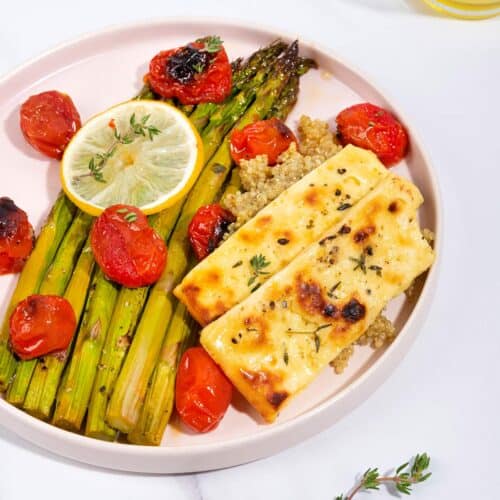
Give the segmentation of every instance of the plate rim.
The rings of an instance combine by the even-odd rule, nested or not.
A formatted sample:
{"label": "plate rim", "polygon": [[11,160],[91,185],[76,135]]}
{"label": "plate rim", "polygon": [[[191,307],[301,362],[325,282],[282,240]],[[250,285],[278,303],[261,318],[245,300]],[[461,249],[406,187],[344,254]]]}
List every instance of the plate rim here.
{"label": "plate rim", "polygon": [[[378,359],[359,376],[336,394],[308,410],[285,422],[279,422],[254,435],[232,438],[219,442],[197,444],[187,447],[155,447],[102,441],[66,431],[38,419],[0,399],[0,423],[21,438],[50,451],[71,459],[101,467],[134,472],[164,473],[195,472],[217,469],[241,464],[265,457],[292,446],[328,428],[369,398],[374,391],[383,384],[407,354],[428,314],[435,291],[441,263],[443,232],[443,206],[441,192],[435,169],[417,131],[397,100],[384,89],[375,78],[360,69],[329,47],[315,41],[269,25],[217,16],[167,16],[150,19],[110,25],[61,42],[20,64],[0,77],[0,88],[25,70],[60,51],[67,50],[93,39],[115,33],[155,26],[182,24],[202,25],[211,23],[271,37],[279,37],[289,40],[298,37],[302,43],[323,53],[362,81],[401,118],[426,166],[434,204],[436,241],[434,247],[436,257],[433,265],[429,271],[419,297],[395,341],[384,351]],[[335,408],[340,399],[345,401],[341,411]],[[138,459],[137,463],[130,462],[130,458]],[[172,459],[182,459],[179,464]],[[124,462],[118,461],[125,456]],[[239,456],[233,455],[238,450]]]}

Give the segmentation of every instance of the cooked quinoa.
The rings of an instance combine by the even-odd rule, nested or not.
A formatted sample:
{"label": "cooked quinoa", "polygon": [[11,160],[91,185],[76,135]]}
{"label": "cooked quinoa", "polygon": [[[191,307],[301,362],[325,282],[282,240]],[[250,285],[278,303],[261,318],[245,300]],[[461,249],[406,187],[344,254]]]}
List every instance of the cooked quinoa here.
{"label": "cooked quinoa", "polygon": [[369,344],[374,349],[381,348],[384,344],[389,343],[396,337],[396,330],[391,321],[381,314],[380,314],[361,337],[357,341],[357,345],[365,345]]}
{"label": "cooked quinoa", "polygon": [[236,221],[230,229],[231,233],[250,219],[260,210],[273,200],[286,189],[340,150],[341,146],[337,143],[335,135],[330,131],[327,123],[320,120],[313,120],[306,116],[302,116],[299,121],[298,128],[299,149],[294,142],[278,159],[277,165],[272,167],[268,166],[266,155],[260,155],[253,159],[242,161],[239,168],[242,190],[225,197],[224,204],[236,217]]}
{"label": "cooked quinoa", "polygon": [[[377,349],[392,342],[396,336],[396,330],[391,321],[381,314],[380,314],[361,337],[357,340],[355,344],[364,346],[369,344],[372,349]],[[340,353],[330,364],[334,369],[335,373],[340,374],[344,371],[348,364],[350,358],[354,352],[354,344],[344,349]]]}
{"label": "cooked quinoa", "polygon": [[435,239],[435,233],[431,230],[427,228],[423,228],[425,229],[422,229],[422,235],[425,240],[429,243],[432,247]]}
{"label": "cooked quinoa", "polygon": [[349,360],[354,353],[354,349],[353,344],[343,349],[340,353],[335,359],[330,362],[330,365],[333,367],[336,374],[340,374],[344,371],[348,364]]}

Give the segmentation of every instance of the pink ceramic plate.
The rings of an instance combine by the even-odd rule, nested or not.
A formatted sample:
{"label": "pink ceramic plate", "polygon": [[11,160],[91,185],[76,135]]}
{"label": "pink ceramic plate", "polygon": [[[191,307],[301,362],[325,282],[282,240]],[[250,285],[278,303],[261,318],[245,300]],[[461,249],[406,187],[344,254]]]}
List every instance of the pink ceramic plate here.
{"label": "pink ceramic plate", "polygon": [[[345,373],[339,377],[329,368],[283,412],[275,425],[264,424],[243,400],[235,401],[220,426],[211,433],[196,435],[187,432],[174,422],[166,431],[162,446],[156,448],[103,442],[61,430],[34,418],[0,400],[0,423],[27,440],[61,455],[99,466],[138,472],[188,472],[232,466],[272,454],[296,443],[332,425],[368,397],[389,375],[411,346],[428,309],[437,277],[437,262],[428,275],[422,289],[410,302],[401,297],[389,305],[389,316],[394,319],[400,334],[388,349],[375,352],[368,348],[359,348]],[[116,103],[128,99],[138,91],[150,58],[160,50],[180,45],[206,34],[220,34],[231,58],[248,55],[257,48],[278,37],[290,41],[293,36],[272,30],[212,19],[167,19],[105,30],[56,48],[13,72],[0,81],[0,115],[3,126],[0,135],[2,195],[8,195],[27,211],[32,221],[39,227],[60,189],[57,164],[44,158],[28,146],[22,136],[18,123],[19,105],[32,94],[51,89],[58,89],[71,95],[84,120]],[[316,59],[320,66],[319,71],[310,71],[302,80],[299,101],[288,122],[293,127],[301,113],[332,121],[341,109],[360,101],[370,101],[390,109],[405,123],[411,138],[411,154],[394,170],[413,179],[426,197],[420,215],[423,226],[433,229],[437,235],[436,248],[439,255],[440,237],[440,207],[438,189],[432,169],[411,126],[399,110],[359,73],[328,50],[299,38],[302,54]],[[1,309],[3,314],[15,282],[15,277],[1,277],[0,282]]]}

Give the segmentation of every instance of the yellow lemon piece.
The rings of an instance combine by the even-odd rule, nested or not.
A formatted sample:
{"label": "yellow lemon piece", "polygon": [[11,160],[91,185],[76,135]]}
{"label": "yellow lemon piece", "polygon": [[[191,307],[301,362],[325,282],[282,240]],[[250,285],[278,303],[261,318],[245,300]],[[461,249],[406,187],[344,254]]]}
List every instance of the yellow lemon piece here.
{"label": "yellow lemon piece", "polygon": [[184,114],[173,106],[160,101],[144,100],[134,100],[117,105],[90,119],[75,135],[64,152],[60,171],[63,188],[69,198],[82,210],[92,215],[99,215],[106,207],[117,204],[127,204],[137,206],[147,214],[156,213],[170,206],[186,195],[196,180],[203,164],[203,146],[199,134]]}

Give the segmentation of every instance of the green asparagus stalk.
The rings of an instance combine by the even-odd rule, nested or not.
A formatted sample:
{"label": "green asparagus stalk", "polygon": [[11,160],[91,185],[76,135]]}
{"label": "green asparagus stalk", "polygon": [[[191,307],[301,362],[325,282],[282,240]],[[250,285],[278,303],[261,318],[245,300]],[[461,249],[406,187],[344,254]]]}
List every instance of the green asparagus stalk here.
{"label": "green asparagus stalk", "polygon": [[234,80],[234,76],[235,72],[240,70],[242,66],[243,60],[243,58],[242,57],[238,57],[238,58],[232,61],[231,64],[231,69],[233,77],[233,82]]}
{"label": "green asparagus stalk", "polygon": [[189,117],[193,111],[195,107],[194,105],[187,105],[179,104],[177,107],[187,116]]}
{"label": "green asparagus stalk", "polygon": [[[72,343],[65,352],[47,356],[37,364],[27,392],[23,407],[28,412],[34,416],[43,420],[49,420],[62,373],[71,351]],[[94,261],[89,236],[82,250],[72,274],[71,279],[66,289],[64,296],[71,304],[78,322],[82,314],[86,299],[94,267]]]}
{"label": "green asparagus stalk", "polygon": [[86,308],[82,322],[79,329],[73,353],[68,368],[68,375],[64,384],[60,387],[53,419],[53,424],[66,429],[75,431],[79,430],[86,412],[102,349],[118,292],[117,285],[107,280],[99,269],[93,278],[86,304]]}
{"label": "green asparagus stalk", "polygon": [[227,208],[226,202],[226,196],[234,194],[241,189],[241,180],[238,167],[231,170],[231,175],[230,179],[225,188],[222,196],[220,202],[223,207]]}
{"label": "green asparagus stalk", "polygon": [[139,92],[134,98],[134,100],[155,100],[156,96],[150,86],[146,83],[145,83]]}
{"label": "green asparagus stalk", "polygon": [[263,65],[268,66],[270,62],[274,62],[279,55],[287,49],[287,44],[281,40],[279,39],[273,41],[268,45],[260,49],[254,53],[241,65],[241,70],[233,72],[233,88],[239,90],[248,82]]}
{"label": "green asparagus stalk", "polygon": [[174,100],[166,98],[160,98],[151,88],[148,83],[145,83],[140,91],[132,100],[160,100],[168,104],[175,106]]}
{"label": "green asparagus stalk", "polygon": [[[230,102],[237,93],[245,87],[260,69],[268,67],[270,63],[274,61],[286,48],[286,44],[278,40],[263,48],[257,51],[249,57],[248,61],[240,65],[232,64],[233,72],[233,82],[231,94],[225,102]],[[211,116],[221,105],[214,103],[204,103],[197,106],[193,113],[190,115],[190,119],[193,124],[198,130],[202,130],[208,123]],[[237,59],[236,62],[241,61],[241,59]]]}
{"label": "green asparagus stalk", "polygon": [[273,107],[271,115],[282,120],[285,120],[285,118],[293,108],[298,100],[299,84],[299,78],[298,74],[294,74],[290,79],[286,86],[283,90],[282,94],[283,98],[276,102]]}
{"label": "green asparagus stalk", "polygon": [[[195,111],[198,106],[194,105],[185,105],[178,103],[177,102],[177,106],[186,116],[190,117],[194,111]],[[234,61],[231,64],[232,71],[233,71],[240,66],[241,62],[241,58],[239,58]],[[198,131],[202,132],[200,131],[204,128],[202,127],[203,128],[198,128]]]}
{"label": "green asparagus stalk", "polygon": [[[167,330],[161,352],[155,367],[137,425],[126,437],[131,443],[147,445],[159,445],[162,439],[166,427],[170,419],[173,408],[175,395],[175,380],[179,361],[185,349],[194,342],[195,333],[190,316],[182,303],[177,302],[174,314]],[[297,71],[290,78],[266,117],[276,116],[279,112],[279,118],[285,120],[297,100],[299,85],[299,72]],[[225,196],[238,190],[240,182],[238,170],[235,168],[221,198],[222,202]]]}
{"label": "green asparagus stalk", "polygon": [[192,332],[197,331],[195,323],[184,305],[178,301],[168,331],[160,353],[137,425],[127,436],[128,441],[135,444],[154,445],[159,445],[173,409],[175,396],[175,385],[176,373],[182,354],[192,344],[195,337]]}
{"label": "green asparagus stalk", "polygon": [[317,68],[317,64],[313,59],[305,58],[300,58],[299,61],[296,73],[290,77],[280,96],[271,109],[270,116],[285,120],[297,102],[299,93],[299,81],[300,77],[307,73],[311,68]]}
{"label": "green asparagus stalk", "polygon": [[[117,432],[106,424],[105,419],[107,404],[123,361],[135,331],[135,327],[146,300],[149,287],[143,287],[131,289],[125,287],[120,290],[106,338],[100,361],[100,368],[95,379],[88,411],[86,426],[86,434],[92,437],[107,440],[114,440]],[[181,201],[172,207],[150,218],[150,224],[165,241],[172,231],[182,206]]]}
{"label": "green asparagus stalk", "polygon": [[314,59],[310,58],[306,58],[300,57],[299,60],[297,68],[297,74],[299,77],[304,75],[305,74],[311,69],[318,69],[318,65],[316,61]]}
{"label": "green asparagus stalk", "polygon": [[[65,235],[49,268],[39,289],[39,293],[45,295],[63,295],[77,261],[92,220],[91,216],[79,211]],[[23,404],[33,372],[37,363],[37,358],[25,361],[20,361],[17,365],[15,376],[8,390],[6,399],[10,403],[20,407]]]}
{"label": "green asparagus stalk", "polygon": [[34,248],[21,273],[7,309],[0,331],[0,390],[6,391],[16,367],[17,362],[9,347],[9,318],[17,304],[26,297],[38,291],[46,271],[52,261],[62,239],[73,218],[76,208],[61,192],[50,214],[38,237]]}
{"label": "green asparagus stalk", "polygon": [[[187,229],[192,218],[200,206],[213,202],[229,173],[231,162],[228,137],[227,136],[215,154],[203,170],[188,197],[169,243],[169,259],[161,279],[153,288],[146,304],[143,314],[117,382],[108,407],[107,420],[109,425],[125,433],[130,432],[137,424],[150,377],[154,368],[175,304],[172,290],[182,277],[188,267]],[[298,44],[294,42],[276,64],[269,78],[257,91],[255,101],[236,124],[234,128],[242,128],[256,119],[265,118],[291,75],[296,71]]]}

